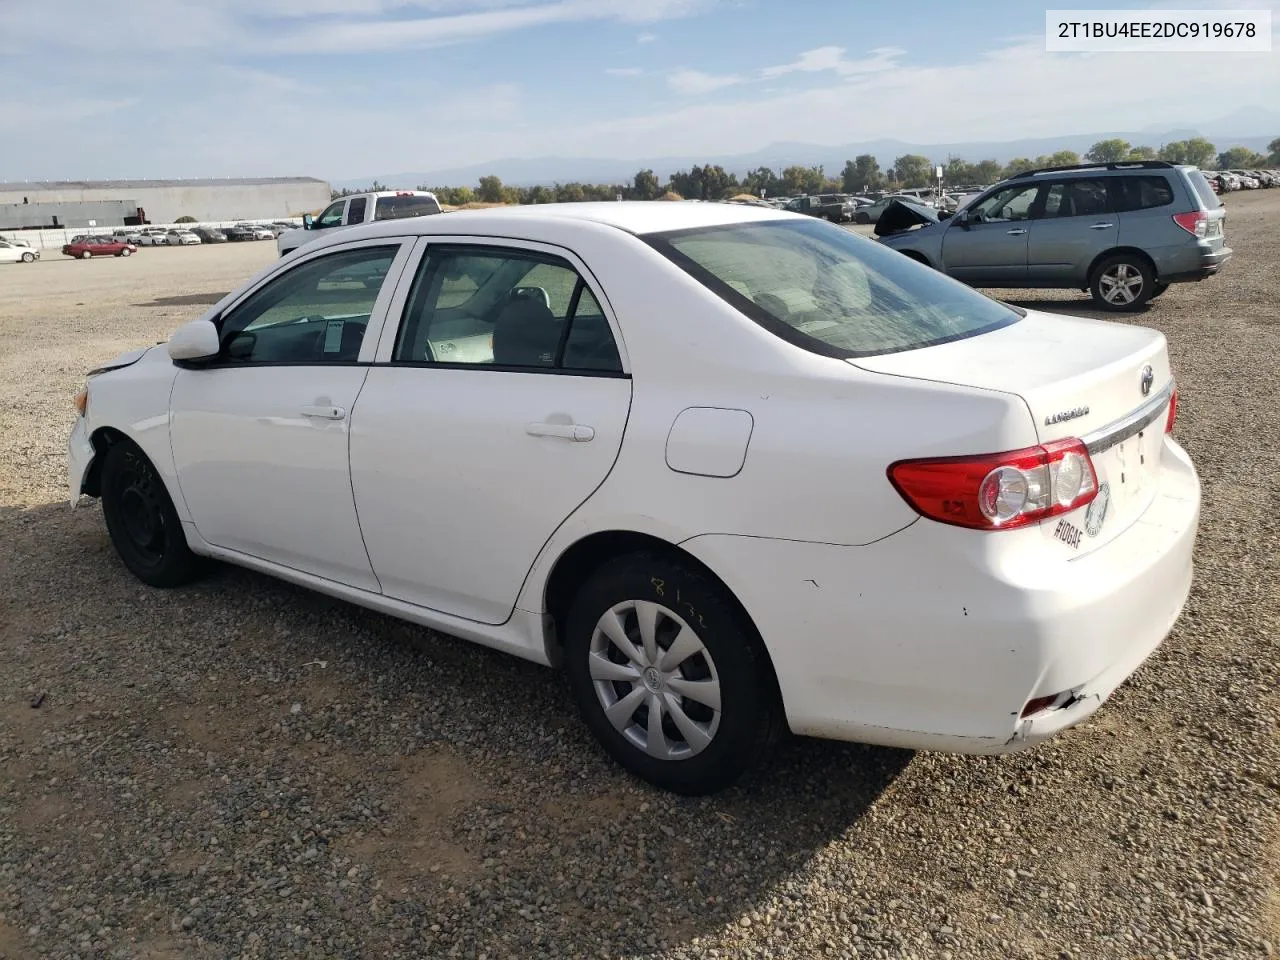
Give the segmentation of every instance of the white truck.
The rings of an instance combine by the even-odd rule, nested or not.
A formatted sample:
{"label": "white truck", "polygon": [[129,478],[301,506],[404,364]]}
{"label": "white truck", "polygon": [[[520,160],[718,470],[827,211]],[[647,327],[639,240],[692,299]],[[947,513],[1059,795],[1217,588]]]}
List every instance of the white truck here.
{"label": "white truck", "polygon": [[314,231],[346,227],[366,223],[436,214],[443,212],[434,193],[423,191],[381,191],[351,195],[335,199],[316,219],[307,214],[303,218],[303,228],[282,232],[277,239],[279,253],[282,257],[315,238]]}

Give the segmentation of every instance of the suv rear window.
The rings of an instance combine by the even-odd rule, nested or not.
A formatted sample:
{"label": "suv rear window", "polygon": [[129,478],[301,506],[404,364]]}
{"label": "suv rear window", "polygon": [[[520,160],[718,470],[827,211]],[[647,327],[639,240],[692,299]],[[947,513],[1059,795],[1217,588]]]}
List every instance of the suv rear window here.
{"label": "suv rear window", "polygon": [[643,239],[716,294],[780,338],[816,353],[844,358],[905,351],[977,335],[1016,322],[1022,314],[892,250],[824,221],[753,222],[648,235]]}
{"label": "suv rear window", "polygon": [[1112,199],[1116,212],[1123,212],[1150,209],[1168,205],[1173,202],[1173,192],[1168,182],[1163,176],[1153,175],[1117,177],[1111,179]]}
{"label": "suv rear window", "polygon": [[1208,183],[1202,172],[1198,170],[1186,170],[1186,175],[1205,208],[1211,210],[1217,209],[1222,205],[1219,197]]}
{"label": "suv rear window", "polygon": [[395,196],[377,198],[374,220],[378,221],[414,217],[442,212],[435,198],[423,196]]}

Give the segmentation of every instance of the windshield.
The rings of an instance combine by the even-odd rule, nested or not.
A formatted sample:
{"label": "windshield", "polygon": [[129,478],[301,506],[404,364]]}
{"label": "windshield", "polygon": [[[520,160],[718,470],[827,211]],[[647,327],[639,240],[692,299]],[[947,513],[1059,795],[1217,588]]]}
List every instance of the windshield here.
{"label": "windshield", "polygon": [[412,217],[440,213],[440,207],[435,198],[430,196],[395,196],[378,198],[375,211],[375,220],[379,221]]}
{"label": "windshield", "polygon": [[909,350],[980,334],[1018,321],[1020,313],[889,248],[817,219],[798,222],[787,220],[748,223],[654,234],[645,238],[652,246],[729,303],[783,339],[817,353],[838,357],[858,357]]}

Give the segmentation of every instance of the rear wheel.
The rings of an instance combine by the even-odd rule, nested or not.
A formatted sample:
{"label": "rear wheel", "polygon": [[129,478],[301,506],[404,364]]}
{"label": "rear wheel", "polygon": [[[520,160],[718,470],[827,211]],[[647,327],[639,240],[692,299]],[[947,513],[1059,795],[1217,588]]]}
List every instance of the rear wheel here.
{"label": "rear wheel", "polygon": [[619,558],[601,567],[581,588],[569,611],[565,640],[566,667],[573,692],[586,723],[607,751],[630,772],[660,787],[690,796],[710,793],[731,785],[764,758],[782,730],[782,713],[764,648],[730,594],[703,572],[675,558],[648,552]]}
{"label": "rear wheel", "polygon": [[870,223],[870,217],[864,213],[859,212],[854,214],[853,220],[857,224],[866,225]]}
{"label": "rear wheel", "polygon": [[121,440],[108,447],[104,455],[100,486],[104,518],[114,547],[127,568],[142,581],[157,587],[178,586],[191,581],[199,572],[198,559],[190,550],[172,502],[160,476],[140,448],[129,440]]}
{"label": "rear wheel", "polygon": [[88,250],[84,250],[80,255],[80,259],[91,259],[92,255],[92,252]]}
{"label": "rear wheel", "polygon": [[1131,254],[1118,254],[1107,258],[1097,265],[1091,278],[1090,291],[1096,303],[1104,309],[1112,311],[1128,311],[1137,309],[1152,297],[1155,285],[1154,275],[1151,268],[1144,258]]}

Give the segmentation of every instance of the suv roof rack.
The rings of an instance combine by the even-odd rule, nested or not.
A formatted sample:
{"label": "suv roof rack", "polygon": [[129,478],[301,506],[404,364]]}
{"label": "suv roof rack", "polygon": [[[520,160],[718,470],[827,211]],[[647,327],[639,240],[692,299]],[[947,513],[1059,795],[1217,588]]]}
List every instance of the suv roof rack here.
{"label": "suv roof rack", "polygon": [[1135,160],[1104,163],[1084,163],[1040,168],[1025,171],[1015,174],[1007,179],[1011,180],[1030,177],[1038,174],[1097,169],[1115,170],[1153,168],[1167,169],[1177,166],[1171,162],[1160,160]]}

